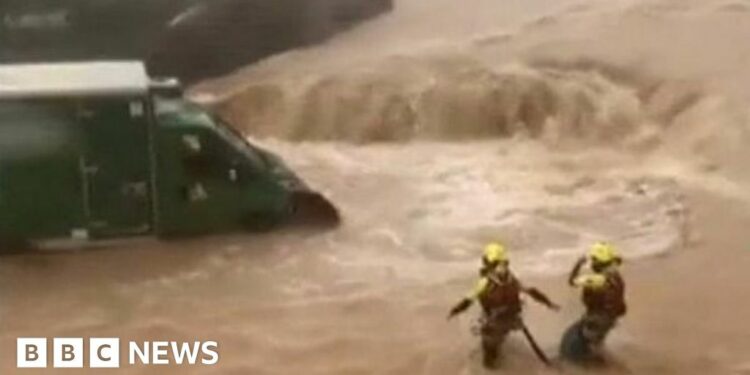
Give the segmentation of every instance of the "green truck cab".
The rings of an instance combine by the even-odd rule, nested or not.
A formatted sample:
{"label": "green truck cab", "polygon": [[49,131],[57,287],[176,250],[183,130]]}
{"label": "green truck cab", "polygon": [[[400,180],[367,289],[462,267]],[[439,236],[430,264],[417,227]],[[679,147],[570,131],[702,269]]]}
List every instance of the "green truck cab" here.
{"label": "green truck cab", "polygon": [[87,240],[152,235],[164,238],[242,230],[265,229],[281,223],[299,220],[328,225],[339,223],[338,211],[323,196],[313,191],[276,156],[254,145],[218,118],[182,97],[177,83],[151,80],[140,62],[89,62],[44,64],[0,65],[0,247],[12,247],[22,243],[53,239]]}

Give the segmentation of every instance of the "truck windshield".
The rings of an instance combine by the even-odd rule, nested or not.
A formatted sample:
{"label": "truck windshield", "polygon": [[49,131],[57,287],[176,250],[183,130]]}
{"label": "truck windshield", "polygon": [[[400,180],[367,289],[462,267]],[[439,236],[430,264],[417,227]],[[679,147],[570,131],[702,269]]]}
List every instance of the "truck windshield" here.
{"label": "truck windshield", "polygon": [[250,144],[245,137],[217,116],[210,114],[202,108],[186,100],[160,96],[155,96],[156,102],[156,109],[157,115],[173,113],[191,114],[190,116],[196,116],[202,118],[202,122],[207,124],[209,119],[213,127],[220,138],[229,143],[232,148],[246,158],[255,167],[261,169],[266,169],[268,164],[262,153]]}
{"label": "truck windshield", "polygon": [[253,165],[263,169],[267,167],[266,161],[263,157],[247,140],[242,134],[225,122],[216,116],[212,116],[212,120],[214,121],[217,131],[222,138],[231,144],[233,148],[241,153],[251,161]]}

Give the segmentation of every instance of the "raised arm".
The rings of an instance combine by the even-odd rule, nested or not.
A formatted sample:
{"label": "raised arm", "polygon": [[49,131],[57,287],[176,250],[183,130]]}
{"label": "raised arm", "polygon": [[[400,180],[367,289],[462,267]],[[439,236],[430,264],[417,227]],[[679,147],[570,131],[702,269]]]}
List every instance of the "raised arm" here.
{"label": "raised arm", "polygon": [[579,276],[582,266],[586,263],[587,259],[586,257],[582,257],[577,260],[577,261],[574,266],[569,275],[568,282],[570,286],[576,286],[576,282],[575,281],[578,276]]}

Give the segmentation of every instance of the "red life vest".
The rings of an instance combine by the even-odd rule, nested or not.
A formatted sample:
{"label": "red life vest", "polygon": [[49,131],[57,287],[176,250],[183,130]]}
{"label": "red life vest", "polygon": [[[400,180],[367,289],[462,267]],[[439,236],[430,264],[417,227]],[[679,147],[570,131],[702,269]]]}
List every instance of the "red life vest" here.
{"label": "red life vest", "polygon": [[614,317],[620,317],[626,313],[626,305],[624,297],[625,289],[624,281],[618,272],[610,272],[606,274],[606,282],[604,287],[599,289],[589,288],[585,288],[582,296],[584,305],[585,305],[589,314],[603,314]]}
{"label": "red life vest", "polygon": [[486,314],[499,313],[503,315],[510,314],[518,314],[521,310],[521,301],[520,296],[521,288],[520,283],[511,272],[504,276],[494,273],[490,273],[486,276],[489,281],[487,289],[479,297],[480,304]]}

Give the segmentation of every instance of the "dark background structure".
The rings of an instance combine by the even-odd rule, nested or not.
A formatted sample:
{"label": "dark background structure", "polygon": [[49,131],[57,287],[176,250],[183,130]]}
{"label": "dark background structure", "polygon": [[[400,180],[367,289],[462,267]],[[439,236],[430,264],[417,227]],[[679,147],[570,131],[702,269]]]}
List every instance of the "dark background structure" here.
{"label": "dark background structure", "polygon": [[227,73],[238,67],[288,49],[318,43],[343,30],[392,9],[394,0],[3,0],[0,4],[0,62],[64,61],[94,59],[126,59],[135,58],[145,60],[151,74],[177,76],[188,83]]}

